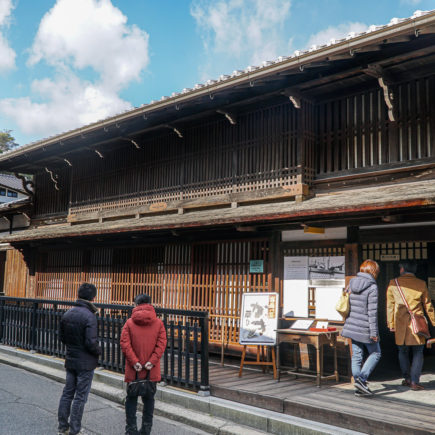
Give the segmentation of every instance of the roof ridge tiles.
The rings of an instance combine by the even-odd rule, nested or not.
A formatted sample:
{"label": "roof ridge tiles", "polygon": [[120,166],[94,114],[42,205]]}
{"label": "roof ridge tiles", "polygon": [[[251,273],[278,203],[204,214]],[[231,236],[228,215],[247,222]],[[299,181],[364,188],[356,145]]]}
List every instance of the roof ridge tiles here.
{"label": "roof ridge tiles", "polygon": [[335,39],[333,38],[321,45],[315,44],[306,49],[296,50],[290,56],[280,56],[273,60],[265,60],[259,66],[251,65],[242,70],[240,69],[235,70],[230,74],[221,74],[217,79],[210,79],[205,82],[207,84],[196,84],[190,87],[183,88],[181,91],[174,92],[169,96],[163,96],[159,99],[154,99],[147,103],[142,104],[140,107],[126,110],[110,116],[101,120],[90,123],[80,127],[56,134],[23,145],[15,149],[4,152],[0,157],[0,161],[7,156],[22,152],[30,148],[41,146],[45,143],[54,139],[62,140],[62,136],[72,136],[90,128],[95,127],[102,123],[116,122],[117,118],[129,113],[133,114],[141,110],[152,110],[152,106],[167,102],[186,95],[207,89],[211,86],[220,85],[224,82],[230,82],[236,78],[246,75],[248,79],[250,73],[258,73],[275,65],[291,61],[306,55],[312,55],[323,50],[332,48],[345,42],[349,43],[352,41],[375,32],[381,31],[410,22],[430,14],[435,14],[435,9],[431,10],[416,10],[410,17],[402,18],[393,17],[387,24],[379,25],[371,25],[363,32],[350,32],[346,37]]}

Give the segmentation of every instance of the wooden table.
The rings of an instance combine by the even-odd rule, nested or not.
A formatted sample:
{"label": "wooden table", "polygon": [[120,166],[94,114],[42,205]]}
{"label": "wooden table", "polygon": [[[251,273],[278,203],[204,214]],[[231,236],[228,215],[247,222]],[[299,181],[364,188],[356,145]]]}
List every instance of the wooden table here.
{"label": "wooden table", "polygon": [[[317,386],[320,387],[322,380],[335,379],[338,383],[339,377],[337,366],[337,351],[336,344],[339,331],[323,332],[316,332],[305,330],[279,329],[277,332],[277,345],[278,349],[277,356],[277,364],[278,380],[279,382],[281,373],[288,373],[300,376],[316,377]],[[311,373],[299,372],[297,364],[297,346],[295,346],[301,344],[309,344],[314,346],[316,350],[317,362],[317,367],[316,374]],[[282,366],[280,362],[280,354],[279,347],[281,343],[290,343],[294,345],[294,367],[292,368]],[[323,346],[327,344],[334,348],[334,375],[323,376]]]}

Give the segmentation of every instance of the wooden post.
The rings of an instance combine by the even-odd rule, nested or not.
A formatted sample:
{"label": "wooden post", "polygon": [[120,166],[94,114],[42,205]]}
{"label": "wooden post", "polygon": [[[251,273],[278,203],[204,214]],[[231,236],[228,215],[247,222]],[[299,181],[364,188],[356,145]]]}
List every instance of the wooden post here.
{"label": "wooden post", "polygon": [[223,368],[224,364],[224,357],[225,341],[226,327],[226,323],[227,319],[222,319],[221,328],[221,365]]}
{"label": "wooden post", "polygon": [[272,283],[271,287],[271,291],[280,294],[280,299],[278,307],[280,307],[282,302],[281,289],[281,281],[283,262],[281,254],[281,250],[280,246],[281,240],[281,232],[275,231],[272,236],[270,242],[270,257],[269,266],[271,274],[271,279]]}
{"label": "wooden post", "polygon": [[[256,345],[257,350],[256,357],[256,361],[245,361],[247,345],[244,345],[243,348],[240,367],[238,376],[241,377],[244,365],[257,365],[261,366],[264,374],[266,366],[272,366],[273,370],[273,375],[274,379],[277,379],[277,372],[276,361],[275,348],[273,345],[271,348],[272,361],[265,361],[265,354],[264,350],[265,346],[261,345]],[[259,357],[261,352],[261,358]]]}
{"label": "wooden post", "polygon": [[239,372],[239,377],[243,376],[242,375],[242,372],[245,360],[247,346],[245,345],[244,344],[241,358],[241,362]]}
{"label": "wooden post", "polygon": [[359,269],[360,260],[359,255],[359,227],[352,226],[348,228],[348,233],[347,242],[345,245],[345,269],[347,277],[354,276],[358,273]]}
{"label": "wooden post", "polygon": [[359,269],[358,247],[358,243],[346,243],[345,246],[345,266],[346,276],[354,276],[358,273]]}

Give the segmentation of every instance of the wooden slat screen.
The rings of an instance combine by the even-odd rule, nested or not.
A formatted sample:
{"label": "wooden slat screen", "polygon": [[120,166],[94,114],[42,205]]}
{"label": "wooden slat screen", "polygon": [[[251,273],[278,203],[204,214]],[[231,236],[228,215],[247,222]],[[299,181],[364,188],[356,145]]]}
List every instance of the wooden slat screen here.
{"label": "wooden slat screen", "polygon": [[75,300],[77,296],[77,289],[82,281],[83,276],[82,272],[83,256],[83,251],[79,250],[68,250],[66,251],[54,251],[42,254],[37,268],[36,277],[36,290],[35,297],[54,300],[56,299],[65,300]]}
{"label": "wooden slat screen", "polygon": [[[259,241],[233,242],[219,243],[217,251],[217,260],[214,284],[211,289],[212,293],[209,308],[211,322],[210,327],[210,341],[221,341],[223,337],[227,344],[238,344],[239,321],[242,299],[242,294],[246,292],[259,292],[272,291],[272,281],[269,272],[269,244],[267,240]],[[249,263],[251,259],[264,260],[264,269],[263,273],[250,274],[249,269]]]}
{"label": "wooden slat screen", "polygon": [[154,138],[140,141],[141,149],[126,146],[117,151],[105,153],[104,160],[94,156],[73,166],[73,185],[71,213],[86,212],[175,200],[190,199],[228,193],[251,191],[258,189],[292,185],[296,183],[296,151],[297,139],[295,110],[288,102],[238,115],[237,125],[231,125],[224,117],[184,129],[182,140],[172,132],[162,133]]}
{"label": "wooden slat screen", "polygon": [[[58,168],[52,171],[52,175],[47,172],[45,170],[36,174],[35,177],[35,184],[36,188],[34,212],[35,216],[47,216],[59,214],[67,214],[69,201],[70,183],[70,167],[65,164],[65,168]],[[51,175],[56,181],[56,183],[52,181]],[[57,186],[58,190],[54,187]]]}
{"label": "wooden slat screen", "polygon": [[392,243],[370,243],[362,245],[362,260],[371,259],[378,261],[381,261],[381,255],[399,255],[401,260],[428,260],[428,246],[427,242],[394,242]]}
{"label": "wooden slat screen", "polygon": [[318,136],[316,169],[318,176],[355,169],[380,166],[391,163],[423,159],[435,156],[435,138],[433,132],[435,128],[435,108],[431,103],[435,97],[435,75],[427,78],[415,80],[400,84],[396,87],[395,100],[397,107],[397,120],[394,124],[388,120],[388,114],[381,89],[377,88],[365,92],[318,104],[317,109]]}
{"label": "wooden slat screen", "polygon": [[[186,244],[170,244],[163,246],[155,246],[132,248],[98,248],[86,250],[50,251],[38,267],[36,278],[37,298],[75,301],[79,284],[85,281],[94,283],[98,289],[96,302],[103,303],[131,304],[137,294],[144,293],[150,294],[155,307],[189,310],[207,310],[210,314],[210,340],[220,341],[224,332],[226,342],[233,344],[238,343],[239,317],[243,292],[256,292],[271,291],[271,280],[269,272],[269,244],[267,240],[244,240]],[[249,260],[264,260],[264,273],[249,274]]]}
{"label": "wooden slat screen", "polygon": [[344,256],[345,254],[344,246],[319,247],[313,247],[299,248],[284,246],[282,250],[283,256],[302,256],[323,257],[340,256]]}
{"label": "wooden slat screen", "polygon": [[[429,159],[435,157],[435,106],[431,103],[435,97],[435,75],[398,84],[394,89],[397,108],[397,122],[390,122],[381,90],[377,87],[358,93],[314,104],[304,101],[302,109],[296,110],[288,101],[237,114],[237,125],[231,125],[224,116],[183,128],[183,139],[169,130],[136,139],[142,149],[137,149],[127,141],[122,141],[122,148],[112,151],[102,148],[104,159],[92,152],[71,157],[72,169],[68,166],[52,169],[61,190],[55,190],[50,174],[44,171],[36,175],[35,216],[65,213],[83,213],[156,203],[208,197],[221,194],[244,192],[292,185],[298,182],[310,184],[312,179],[364,168],[379,168],[392,163]],[[72,187],[71,198],[69,191],[70,181]]]}
{"label": "wooden slat screen", "polygon": [[15,249],[10,249],[6,251],[6,258],[3,289],[5,296],[16,297],[26,297],[27,269],[27,267],[21,252]]}

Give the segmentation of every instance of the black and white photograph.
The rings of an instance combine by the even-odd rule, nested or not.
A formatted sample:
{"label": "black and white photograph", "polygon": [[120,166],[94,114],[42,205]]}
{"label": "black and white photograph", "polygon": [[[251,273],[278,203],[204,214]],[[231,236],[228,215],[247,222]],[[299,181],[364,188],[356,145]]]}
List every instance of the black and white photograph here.
{"label": "black and white photograph", "polygon": [[337,256],[335,257],[309,257],[308,262],[308,279],[312,280],[315,279],[345,279],[345,256]]}

